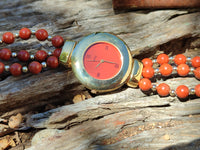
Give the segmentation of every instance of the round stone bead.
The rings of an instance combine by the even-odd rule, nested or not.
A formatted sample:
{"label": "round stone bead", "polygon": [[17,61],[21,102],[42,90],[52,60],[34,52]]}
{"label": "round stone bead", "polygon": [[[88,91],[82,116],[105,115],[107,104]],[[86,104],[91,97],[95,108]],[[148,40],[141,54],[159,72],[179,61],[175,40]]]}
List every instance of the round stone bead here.
{"label": "round stone bead", "polygon": [[170,89],[169,85],[165,84],[166,83],[162,83],[158,85],[156,89],[157,89],[157,93],[161,96],[165,96],[169,95],[170,91]]}
{"label": "round stone bead", "polygon": [[200,97],[200,84],[199,84],[195,86],[195,93],[197,97]]}
{"label": "round stone bead", "polygon": [[168,55],[164,54],[159,54],[161,55],[158,55],[157,59],[157,63],[161,65],[165,63],[168,63],[169,62],[169,58]]}
{"label": "round stone bead", "polygon": [[44,29],[40,29],[38,30],[37,30],[35,34],[36,38],[40,41],[45,41],[48,37],[48,32]]}
{"label": "round stone bead", "polygon": [[50,56],[49,58],[48,56],[47,62],[47,66],[51,68],[57,68],[59,64],[58,59],[58,58],[54,56]]}
{"label": "round stone bead", "polygon": [[22,28],[19,32],[19,37],[24,40],[26,40],[30,38],[31,36],[31,30],[27,28]]}
{"label": "round stone bead", "polygon": [[179,85],[181,86],[178,86],[176,90],[176,94],[179,98],[184,99],[182,98],[187,98],[189,94],[189,88],[188,87],[184,85]]}
{"label": "round stone bead", "polygon": [[15,38],[14,34],[10,32],[7,32],[3,34],[2,41],[6,43],[7,44],[12,44],[14,42]]}
{"label": "round stone bead", "polygon": [[61,53],[62,49],[58,48],[53,51],[53,56],[57,57],[58,59]]}
{"label": "round stone bead", "polygon": [[30,57],[29,53],[25,50],[20,50],[22,51],[19,51],[17,56],[20,61],[28,61]]}
{"label": "round stone bead", "polygon": [[200,80],[200,67],[197,68],[193,71],[196,78]]}
{"label": "round stone bead", "polygon": [[184,76],[188,75],[188,74],[190,71],[190,69],[188,65],[186,64],[180,64],[179,66],[178,64],[177,71],[178,75],[180,76]]}
{"label": "round stone bead", "polygon": [[35,59],[41,62],[45,60],[47,57],[47,52],[43,50],[38,50],[35,55]]}
{"label": "round stone bead", "polygon": [[196,68],[199,67],[200,67],[200,56],[197,56],[195,57],[191,60],[192,66]]}
{"label": "round stone bead", "polygon": [[162,64],[159,69],[160,73],[164,76],[168,76],[171,75],[171,74],[173,70],[172,66],[170,64],[164,63],[166,64]]}
{"label": "round stone bead", "polygon": [[57,35],[58,36],[54,36],[52,39],[52,45],[57,48],[59,48],[63,46],[64,42],[63,38],[62,37]]}
{"label": "round stone bead", "polygon": [[13,76],[18,76],[22,74],[22,67],[19,63],[15,63],[10,66],[10,71]]}
{"label": "round stone bead", "polygon": [[152,60],[148,58],[144,58],[142,61],[144,67],[152,67],[153,65],[153,64]]}
{"label": "round stone bead", "polygon": [[179,54],[174,57],[174,61],[176,65],[185,64],[187,59],[186,56],[183,55],[183,54]]}
{"label": "round stone bead", "polygon": [[142,71],[142,76],[145,78],[152,78],[154,75],[154,69],[151,67],[144,67]]}
{"label": "round stone bead", "polygon": [[143,91],[147,91],[151,89],[152,87],[151,81],[149,79],[145,78],[144,78],[140,80],[139,83],[139,88]]}
{"label": "round stone bead", "polygon": [[39,74],[40,73],[42,69],[42,65],[38,62],[36,61],[34,61],[30,63],[28,67],[28,70],[33,74]]}
{"label": "round stone bead", "polygon": [[10,50],[6,48],[4,48],[0,50],[0,58],[3,60],[9,60],[11,58],[12,54]]}
{"label": "round stone bead", "polygon": [[4,71],[4,69],[5,65],[1,62],[0,63],[0,73],[1,75]]}

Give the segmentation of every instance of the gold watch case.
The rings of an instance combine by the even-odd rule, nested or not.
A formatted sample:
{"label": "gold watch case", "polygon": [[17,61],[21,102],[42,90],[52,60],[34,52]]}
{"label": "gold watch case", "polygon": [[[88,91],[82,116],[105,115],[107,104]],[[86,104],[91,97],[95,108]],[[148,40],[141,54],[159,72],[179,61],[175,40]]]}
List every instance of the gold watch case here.
{"label": "gold watch case", "polygon": [[[66,41],[63,47],[60,57],[60,62],[66,66],[68,67],[72,67],[72,69],[74,73],[77,78],[86,88],[90,89],[94,92],[105,92],[112,91],[118,88],[127,83],[127,85],[132,87],[136,87],[141,76],[142,69],[143,65],[139,61],[132,58],[130,51],[128,47],[123,40],[113,34],[109,33],[99,32],[97,33],[93,33],[85,37],[79,42],[76,45],[76,42],[70,41]],[[120,70],[116,75],[111,78],[103,80],[97,79],[88,74],[84,66],[84,55],[88,49],[88,48],[94,44],[101,43],[101,42],[105,42],[111,44],[117,48],[121,55],[122,65]]]}

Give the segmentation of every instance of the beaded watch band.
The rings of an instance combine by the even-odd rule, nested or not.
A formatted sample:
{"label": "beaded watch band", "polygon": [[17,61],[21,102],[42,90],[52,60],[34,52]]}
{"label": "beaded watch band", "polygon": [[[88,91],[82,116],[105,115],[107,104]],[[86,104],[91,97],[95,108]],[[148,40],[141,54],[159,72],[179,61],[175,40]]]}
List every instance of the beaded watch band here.
{"label": "beaded watch band", "polygon": [[[47,31],[43,29],[40,29],[36,31],[28,29],[29,28],[22,28],[19,32],[19,34],[14,34],[10,32],[3,33],[2,40],[0,40],[0,43],[10,44],[14,43],[15,39],[16,38],[20,38],[23,40],[27,40],[32,36],[30,35],[35,35],[35,36],[39,41],[43,41],[47,40],[51,41],[53,46],[56,48],[53,52],[54,53],[43,51],[45,50],[39,50],[34,54],[36,55],[32,54],[30,55],[28,51],[24,50],[19,51],[18,53],[14,52],[11,52],[11,50],[7,48],[5,48],[1,49],[0,54],[0,59],[7,61],[12,57],[16,57],[21,61],[25,62],[31,60],[32,60],[32,62],[29,63],[28,68],[27,66],[23,66],[23,68],[20,63],[15,63],[9,66],[10,65],[5,65],[4,63],[0,62],[0,74],[4,72],[4,70],[6,71],[10,71],[10,73],[14,76],[18,76],[29,71],[34,74],[37,74],[41,72],[42,68],[46,68],[47,66],[51,68],[57,68],[59,64],[58,56],[59,58],[61,51],[61,49],[62,45],[63,47],[64,42],[63,38],[60,36],[55,36],[53,37],[49,36]],[[37,60],[35,61],[33,61],[33,60]]]}
{"label": "beaded watch band", "polygon": [[[140,80],[139,85],[140,89],[143,91],[147,91],[151,89],[154,91],[158,91],[156,92],[161,96],[168,96],[169,94],[172,96],[176,96],[176,95],[180,98],[184,98],[188,97],[189,94],[193,95],[196,94],[196,96],[200,97],[200,84],[196,85],[195,88],[191,88],[190,91],[187,86],[183,85],[177,86],[176,90],[170,89],[169,85],[162,83],[158,85],[156,84],[152,84],[150,80],[150,79],[159,74],[166,77],[166,76],[170,76],[173,72],[174,71],[176,71],[179,76],[187,76],[190,72],[194,74],[194,75],[199,81],[200,77],[200,57],[198,56],[195,57],[191,59],[190,57],[186,58],[183,54],[179,54],[174,57],[168,57],[168,55],[164,54],[160,54],[156,59],[152,61],[151,59],[147,58],[146,58],[142,60],[144,67],[142,73],[143,79]],[[153,69],[153,63],[157,63],[161,66],[157,69]],[[172,68],[173,63],[176,64]],[[172,65],[169,64],[171,61]],[[186,62],[187,63],[189,64],[187,66]],[[188,66],[190,65],[191,67]]]}

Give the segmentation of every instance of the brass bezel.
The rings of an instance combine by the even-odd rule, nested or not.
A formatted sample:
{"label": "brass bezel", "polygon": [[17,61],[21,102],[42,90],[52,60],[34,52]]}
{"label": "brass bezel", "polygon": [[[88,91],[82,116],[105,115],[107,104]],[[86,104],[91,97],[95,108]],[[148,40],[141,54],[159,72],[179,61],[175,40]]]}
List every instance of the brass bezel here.
{"label": "brass bezel", "polygon": [[[127,82],[129,76],[132,69],[132,58],[129,50],[127,46],[121,39],[114,35],[110,33],[93,33],[83,38],[76,46],[72,53],[71,58],[71,63],[72,69],[74,72],[76,76],[83,85],[92,90],[94,90],[98,92],[106,92],[114,90],[120,87]],[[83,62],[83,58],[85,53],[88,48],[89,47],[94,44],[101,42],[107,42],[114,45],[117,48],[121,54],[122,60],[122,64],[121,69],[117,75],[110,79],[106,80],[100,80],[96,79],[89,75],[85,69]]]}

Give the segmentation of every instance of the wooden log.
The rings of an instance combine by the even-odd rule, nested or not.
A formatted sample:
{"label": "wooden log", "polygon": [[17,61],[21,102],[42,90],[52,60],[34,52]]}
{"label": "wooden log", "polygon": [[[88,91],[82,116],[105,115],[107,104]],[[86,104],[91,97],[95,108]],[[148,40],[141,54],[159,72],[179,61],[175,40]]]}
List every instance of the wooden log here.
{"label": "wooden log", "polygon": [[170,1],[160,0],[122,0],[124,1],[118,0],[113,0],[113,6],[115,10],[119,10],[134,9],[162,9],[179,8],[195,8],[200,7],[200,2],[197,0],[174,0]]}
{"label": "wooden log", "polygon": [[[71,103],[74,95],[89,91],[82,86],[75,77],[71,69],[66,69],[62,66],[56,70],[51,70],[47,69],[38,75],[25,74],[20,77],[13,77],[8,73],[1,75],[0,90],[0,118],[6,118],[13,114],[20,112],[26,116],[28,126],[41,129],[48,128],[40,133],[36,134],[29,149],[93,149],[97,148],[106,149],[129,149],[134,148],[145,149],[159,149],[183,143],[192,143],[190,144],[185,144],[186,148],[190,148],[191,144],[194,146],[198,143],[199,135],[199,98],[191,96],[189,101],[184,102],[172,97],[161,98],[157,95],[146,95],[138,89],[132,89],[125,86],[118,90],[111,93],[100,95],[79,103],[63,106],[65,103]],[[90,1],[84,0],[64,1],[60,0],[56,1],[45,0],[37,1],[31,0],[27,1],[9,0],[0,2],[0,13],[2,17],[0,21],[1,28],[0,35],[7,31],[17,32],[20,28],[25,26],[35,30],[40,28],[44,28],[53,36],[59,34],[68,39],[79,41],[82,37],[91,33],[100,31],[105,32],[113,32],[125,41],[130,48],[133,57],[140,59],[147,57],[154,59],[159,54],[164,52],[170,56],[182,53],[189,57],[193,57],[200,54],[199,48],[200,46],[200,19],[198,10],[165,10],[121,13],[116,15],[112,8],[112,2],[109,0],[104,0],[100,1],[96,0]],[[8,46],[0,44],[0,48],[7,47],[16,52],[22,49],[26,49],[32,54],[41,49],[53,51],[54,48],[47,42],[39,42],[33,38],[28,41],[20,41],[16,40],[16,43]],[[187,77],[181,78],[165,78],[158,81],[168,83],[174,90],[179,84],[184,84],[191,88],[200,82],[191,75]],[[56,103],[62,106],[48,111],[40,108],[42,108],[51,103]],[[45,136],[45,131],[48,136],[41,139],[37,135]],[[13,59],[6,63],[10,64],[18,60]],[[38,143],[36,139],[40,139],[43,143]],[[37,112],[31,116],[31,111]],[[158,140],[160,144],[156,143]]]}
{"label": "wooden log", "polygon": [[[198,37],[200,31],[198,30],[200,21],[198,12],[190,14],[186,11],[169,10],[163,11],[157,11],[146,14],[140,14],[133,12],[117,15],[115,15],[112,9],[112,4],[108,1],[105,0],[100,3],[96,2],[87,2],[86,8],[78,7],[86,3],[77,1],[59,1],[56,6],[53,2],[49,1],[33,2],[31,5],[33,9],[27,7],[31,4],[23,3],[24,11],[18,11],[18,15],[11,16],[14,18],[20,16],[22,17],[20,24],[15,23],[16,25],[15,30],[13,30],[13,24],[11,25],[6,24],[6,28],[2,26],[1,34],[6,31],[10,31],[17,32],[23,24],[23,26],[33,27],[30,29],[46,28],[51,35],[60,34],[66,39],[79,40],[84,36],[92,32],[102,31],[105,32],[112,32],[116,34],[126,42],[130,48],[133,56],[139,55],[138,59],[142,59],[143,54],[151,52],[156,53],[152,50],[168,42],[179,39],[178,43],[182,43],[181,38],[185,38]],[[19,108],[25,105],[30,109],[30,107],[41,105],[41,103],[45,104],[49,103],[45,99],[56,96],[61,92],[65,91],[65,87],[70,87],[68,86],[77,87],[78,82],[70,71],[64,72],[63,69],[53,75],[55,72],[46,72],[37,76],[26,75],[21,77],[10,77],[8,74],[5,79],[0,84],[0,108],[2,113],[7,111],[7,110]],[[39,49],[54,50],[48,42],[38,43],[33,37],[31,40],[27,41],[18,42],[15,44],[8,46],[11,50],[19,51],[24,46],[32,53]],[[171,51],[164,50],[171,55],[177,54],[181,48],[183,53],[189,44],[184,48],[182,44],[176,45],[177,41],[171,44]],[[32,20],[27,21],[28,17],[23,17],[24,12],[31,14],[36,12],[41,13],[39,16],[35,15],[32,16]],[[38,20],[45,17],[50,19],[45,22],[37,22],[37,26],[33,26],[33,19]],[[15,11],[16,7],[10,7],[11,12]],[[54,88],[50,88],[54,79],[55,81]],[[7,6],[9,2],[2,3],[2,6]],[[2,14],[6,9],[1,9]],[[52,20],[56,18],[56,23]],[[192,57],[193,55],[189,54],[188,56]],[[64,11],[68,9],[68,13]],[[91,13],[87,11],[91,9]],[[94,18],[99,15],[101,17]],[[60,7],[65,5],[65,8]],[[83,90],[83,87],[78,88]],[[45,24],[52,24],[50,26]],[[36,80],[41,79],[39,82]],[[75,6],[72,9],[71,6]],[[63,19],[63,13],[65,14]]]}

